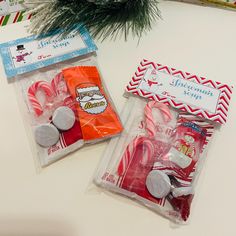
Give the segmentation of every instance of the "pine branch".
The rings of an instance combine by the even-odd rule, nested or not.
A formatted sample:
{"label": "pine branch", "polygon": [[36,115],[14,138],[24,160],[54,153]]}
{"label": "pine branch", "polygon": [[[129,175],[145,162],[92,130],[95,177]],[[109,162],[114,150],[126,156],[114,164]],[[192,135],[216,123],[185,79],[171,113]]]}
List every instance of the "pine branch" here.
{"label": "pine branch", "polygon": [[[36,10],[33,10],[34,14],[32,21],[31,31],[35,33],[46,33],[59,28],[63,28],[66,35],[73,30],[75,26],[82,23],[88,28],[93,37],[101,38],[105,38],[109,36],[115,37],[119,34],[124,34],[125,38],[130,33],[139,37],[145,32],[151,29],[151,23],[160,17],[160,14],[156,0],[49,0],[40,2],[42,3],[37,6]],[[34,1],[28,1],[28,5],[31,3],[39,2],[36,0]]]}

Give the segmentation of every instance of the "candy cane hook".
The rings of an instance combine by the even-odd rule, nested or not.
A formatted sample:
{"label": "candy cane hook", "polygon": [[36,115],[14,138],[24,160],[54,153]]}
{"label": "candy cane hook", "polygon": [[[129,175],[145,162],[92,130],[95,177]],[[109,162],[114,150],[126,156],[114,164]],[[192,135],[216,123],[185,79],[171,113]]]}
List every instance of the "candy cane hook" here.
{"label": "candy cane hook", "polygon": [[146,149],[145,153],[141,153],[140,156],[141,161],[139,162],[143,165],[146,165],[152,158],[154,154],[155,150],[153,142],[150,138],[154,137],[156,132],[155,128],[155,124],[153,116],[152,111],[153,108],[157,108],[163,113],[164,119],[166,123],[170,121],[172,117],[171,113],[169,109],[165,104],[159,103],[155,101],[152,101],[148,102],[144,109],[144,113],[146,126],[146,130],[148,134],[149,137],[142,136],[138,136],[135,138],[128,144],[119,164],[117,171],[118,175],[120,176],[124,175],[136,151],[138,146],[141,145],[145,145]]}
{"label": "candy cane hook", "polygon": [[64,94],[68,92],[68,89],[66,84],[63,78],[63,74],[62,73],[58,73],[60,74],[57,74],[51,82],[51,86],[53,90],[56,95],[59,95],[64,93]]}
{"label": "candy cane hook", "polygon": [[155,108],[159,109],[162,113],[164,118],[164,122],[167,123],[171,120],[172,116],[170,110],[166,104],[160,103],[156,101],[151,101],[147,103],[144,109],[144,113],[146,126],[146,130],[148,134],[150,137],[154,137],[156,132],[155,123],[152,112],[153,108]]}
{"label": "candy cane hook", "polygon": [[37,99],[36,96],[37,91],[41,89],[42,90],[45,92],[46,96],[50,97],[54,95],[54,93],[52,89],[50,84],[48,82],[44,81],[37,81],[29,87],[28,92],[28,98],[31,105],[36,115],[39,116],[43,113],[43,109],[41,105]]}

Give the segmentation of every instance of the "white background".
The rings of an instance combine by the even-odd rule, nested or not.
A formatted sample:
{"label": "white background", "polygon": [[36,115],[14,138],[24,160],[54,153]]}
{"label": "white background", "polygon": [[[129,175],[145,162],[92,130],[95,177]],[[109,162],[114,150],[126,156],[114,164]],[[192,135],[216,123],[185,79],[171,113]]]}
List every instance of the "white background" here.
{"label": "white background", "polygon": [[[18,105],[13,84],[7,82],[1,65],[0,74],[0,137],[1,144],[0,161],[0,236],[7,236],[90,236],[94,235],[99,236],[109,235],[116,236],[126,235],[139,236],[169,235],[182,236],[207,236],[236,235],[235,217],[236,207],[236,156],[235,152],[236,132],[236,94],[232,100],[228,122],[217,135],[209,152],[203,172],[200,178],[193,206],[191,220],[187,226],[177,227],[172,227],[167,220],[152,212],[126,199],[99,191],[91,185],[92,176],[105,148],[108,143],[102,143],[84,148],[45,169],[40,173],[36,173],[34,162]],[[153,26],[153,30],[140,40],[129,38],[127,42],[119,39],[115,42],[108,40],[102,43],[97,43],[99,49],[98,58],[107,86],[111,93],[118,110],[122,110],[125,100],[122,96],[124,88],[136,69],[139,62],[144,58],[214,80],[235,85],[236,77],[235,73],[236,53],[236,12],[172,2],[164,2],[159,5],[163,19]],[[0,28],[0,41],[3,42],[27,35],[24,27],[26,23]]]}

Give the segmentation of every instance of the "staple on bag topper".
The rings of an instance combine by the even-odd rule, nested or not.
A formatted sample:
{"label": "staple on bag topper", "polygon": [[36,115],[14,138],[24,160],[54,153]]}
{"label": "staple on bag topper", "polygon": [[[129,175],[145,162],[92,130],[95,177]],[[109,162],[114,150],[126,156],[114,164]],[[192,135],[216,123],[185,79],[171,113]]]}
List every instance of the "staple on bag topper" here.
{"label": "staple on bag topper", "polygon": [[234,87],[217,82],[192,74],[153,62],[144,59],[140,64],[132,79],[126,87],[126,91],[129,93],[160,102],[178,109],[209,120],[222,124],[226,123],[228,110],[233,88]]}

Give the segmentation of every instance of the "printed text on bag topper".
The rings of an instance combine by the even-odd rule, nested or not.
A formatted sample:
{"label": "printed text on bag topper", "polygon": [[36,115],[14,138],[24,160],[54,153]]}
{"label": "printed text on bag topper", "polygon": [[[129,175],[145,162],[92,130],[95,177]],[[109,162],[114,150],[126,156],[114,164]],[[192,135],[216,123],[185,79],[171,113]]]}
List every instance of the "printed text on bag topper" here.
{"label": "printed text on bag topper", "polygon": [[137,95],[167,104],[179,109],[210,120],[218,122],[222,124],[226,122],[227,114],[232,92],[232,87],[218,82],[214,82],[205,78],[187,73],[159,64],[143,60],[138,68],[138,69],[127,87],[127,91]]}
{"label": "printed text on bag topper", "polygon": [[199,84],[186,80],[182,78],[173,76],[164,72],[160,72],[157,70],[150,67],[146,70],[145,74],[138,87],[138,88],[143,90],[147,92],[151,92],[160,95],[173,98],[177,101],[181,101],[187,104],[203,108],[204,109],[213,113],[215,113],[220,91],[214,88],[211,88],[205,85]]}
{"label": "printed text on bag topper", "polygon": [[43,39],[30,42],[12,47],[10,47],[10,50],[14,64],[15,67],[18,68],[24,65],[25,65],[45,60],[49,58],[55,57],[64,53],[73,51],[79,48],[84,48],[85,46],[84,42],[83,41],[80,36],[74,32],[71,33],[62,39],[57,37],[57,35],[51,38],[49,37]]}
{"label": "printed text on bag topper", "polygon": [[10,79],[17,75],[23,74],[32,71],[57,63],[73,58],[91,53],[97,50],[96,46],[85,27],[80,25],[75,28],[75,31],[73,31],[66,36],[62,37],[63,30],[54,31],[45,35],[38,36],[34,35],[27,37],[18,39],[1,44],[0,45],[0,54],[3,60],[4,69],[8,79]]}

